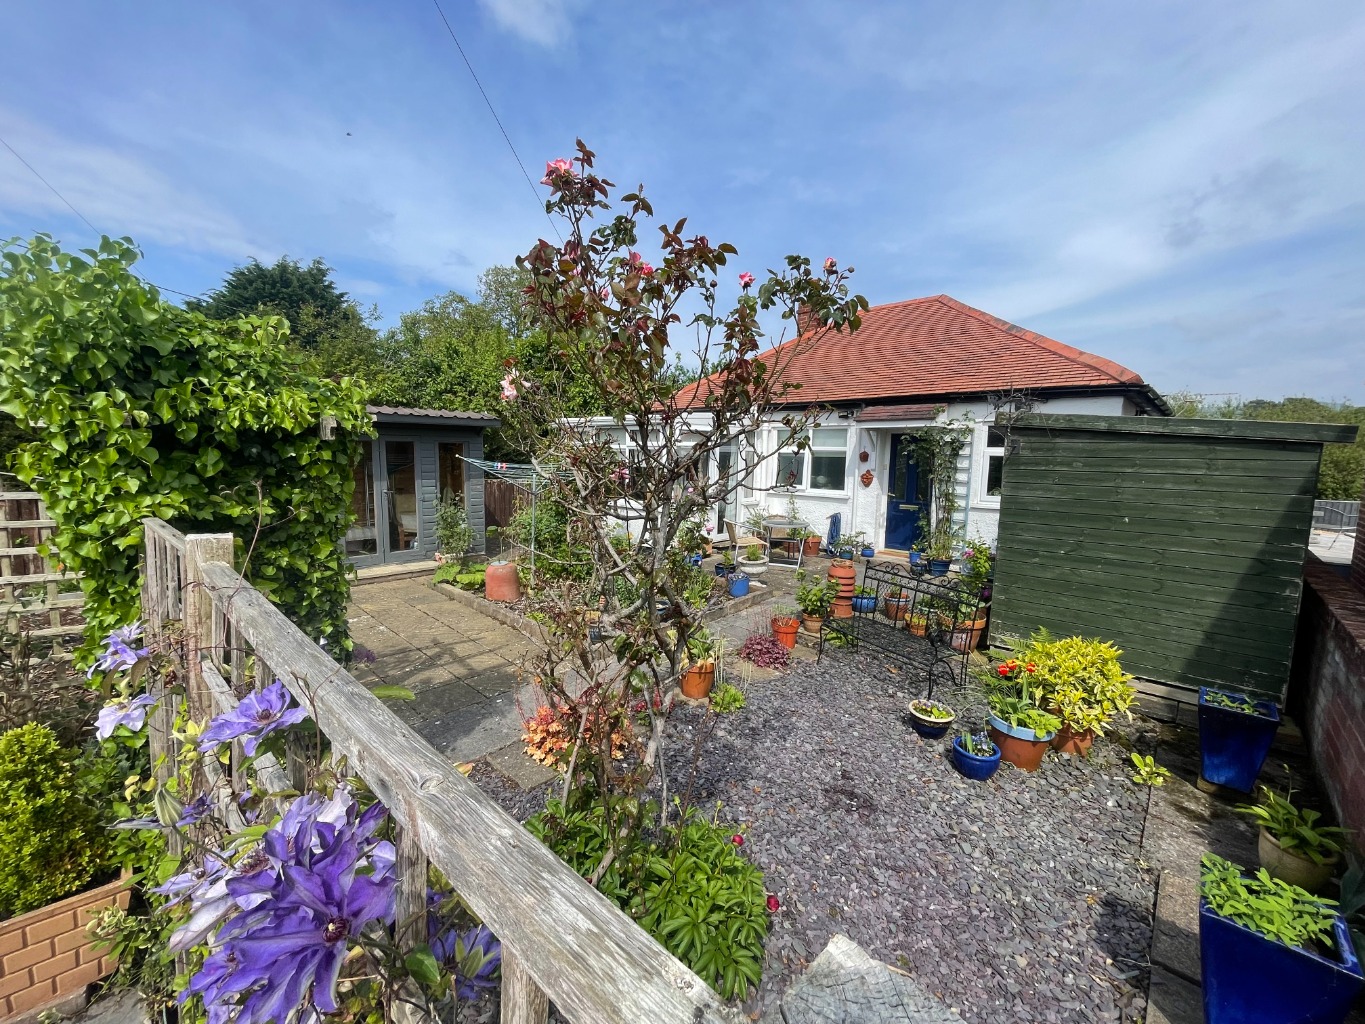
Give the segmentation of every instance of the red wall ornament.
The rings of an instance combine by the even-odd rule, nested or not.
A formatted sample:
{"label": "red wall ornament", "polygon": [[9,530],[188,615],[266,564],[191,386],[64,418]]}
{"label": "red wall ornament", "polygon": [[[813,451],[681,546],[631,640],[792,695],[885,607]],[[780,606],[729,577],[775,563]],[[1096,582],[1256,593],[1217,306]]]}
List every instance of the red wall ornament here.
{"label": "red wall ornament", "polygon": [[867,463],[870,458],[870,452],[864,450],[859,453],[859,459],[860,463]]}
{"label": "red wall ornament", "polygon": [[865,471],[861,474],[860,479],[864,487],[870,487],[876,477],[871,469]]}

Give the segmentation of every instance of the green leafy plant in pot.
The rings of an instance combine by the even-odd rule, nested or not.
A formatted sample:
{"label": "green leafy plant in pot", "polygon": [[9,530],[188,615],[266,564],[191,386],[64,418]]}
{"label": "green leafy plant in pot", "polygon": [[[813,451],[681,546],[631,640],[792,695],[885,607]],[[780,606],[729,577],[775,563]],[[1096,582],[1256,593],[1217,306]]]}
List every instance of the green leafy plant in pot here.
{"label": "green leafy plant in pot", "polygon": [[1336,911],[1336,904],[1272,876],[1263,868],[1248,878],[1238,866],[1207,852],[1201,860],[1199,936],[1203,1002],[1206,1024],[1342,1024],[1365,981],[1344,917]]}
{"label": "green leafy plant in pot", "polygon": [[1055,749],[1068,754],[1087,754],[1095,738],[1118,716],[1132,717],[1131,708],[1136,699],[1136,691],[1119,663],[1121,652],[1112,643],[1078,637],[1055,638],[1044,628],[1032,635],[1018,657],[1025,667],[1039,704],[1057,716],[1061,723],[1052,742]]}
{"label": "green leafy plant in pot", "polygon": [[1003,759],[1025,771],[1036,771],[1061,723],[1058,717],[1040,706],[1038,691],[1030,685],[1031,670],[1017,659],[1011,658],[994,667],[988,681],[989,722],[991,739],[1000,748]]}
{"label": "green leafy plant in pot", "polygon": [[829,614],[838,591],[838,584],[832,580],[821,578],[812,578],[803,569],[797,572],[798,586],[796,593],[796,600],[802,614],[802,628],[811,633],[818,633],[824,620]]}
{"label": "green leafy plant in pot", "polygon": [[1258,851],[1262,867],[1272,876],[1313,893],[1319,892],[1327,884],[1340,861],[1346,829],[1320,824],[1321,813],[1313,810],[1297,808],[1291,801],[1292,792],[1282,795],[1263,785],[1261,802],[1254,805],[1241,805],[1235,809],[1250,817],[1259,825]]}
{"label": "green leafy plant in pot", "polygon": [[926,739],[938,739],[945,735],[955,720],[955,713],[951,707],[938,701],[926,699],[914,699],[910,703],[908,708],[912,727],[917,734]]}

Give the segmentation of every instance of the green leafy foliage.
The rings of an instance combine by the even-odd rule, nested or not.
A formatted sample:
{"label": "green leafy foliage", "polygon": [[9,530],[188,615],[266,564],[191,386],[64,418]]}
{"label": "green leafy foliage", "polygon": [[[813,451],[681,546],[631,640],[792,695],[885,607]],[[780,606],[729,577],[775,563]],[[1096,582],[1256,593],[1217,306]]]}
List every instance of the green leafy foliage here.
{"label": "green leafy foliage", "polygon": [[212,320],[227,321],[250,315],[279,316],[288,319],[293,340],[304,349],[316,349],[327,340],[363,324],[363,317],[345,292],[338,290],[331,278],[332,271],[320,257],[305,266],[283,255],[275,264],[265,265],[254,259],[230,271],[221,287],[209,294],[206,300],[189,300],[186,307]]}
{"label": "green leafy foliage", "polygon": [[434,529],[439,548],[443,554],[463,560],[471,545],[473,538],[473,532],[462,504],[455,500],[442,500],[437,504]]}
{"label": "green leafy foliage", "polygon": [[1056,714],[1064,725],[1077,732],[1091,731],[1102,736],[1104,726],[1119,715],[1131,716],[1131,707],[1136,699],[1136,691],[1118,661],[1122,652],[1111,643],[1076,636],[1056,639],[1045,630],[1038,630],[1015,658],[1031,667],[1029,685],[1035,692],[1035,701]]}
{"label": "green leafy foliage", "polygon": [[742,690],[727,681],[711,693],[711,709],[719,713],[730,713],[742,709],[746,704],[746,696]]}
{"label": "green leafy foliage", "polygon": [[1131,776],[1133,782],[1140,785],[1157,786],[1163,786],[1171,774],[1170,770],[1157,764],[1153,756],[1149,755],[1142,755],[1135,752],[1130,754],[1130,760],[1134,766],[1134,770]]}
{"label": "green leafy foliage", "polygon": [[[583,581],[593,575],[593,551],[586,539],[590,530],[587,525],[574,520],[565,505],[558,501],[541,499],[533,507],[529,499],[519,507],[506,528],[512,541],[529,553],[534,543],[535,553],[535,578],[532,585],[543,586],[562,581]],[[529,557],[522,561],[529,567]]]}
{"label": "green leafy foliage", "polygon": [[[347,648],[345,611],[349,588],[340,540],[352,517],[353,463],[358,455],[357,436],[371,431],[362,393],[348,381],[317,380],[302,371],[287,349],[287,326],[275,316],[218,322],[169,304],[131,271],[140,254],[128,239],[102,239],[98,248],[67,254],[49,236],[37,236],[26,253],[5,245],[0,273],[0,406],[38,436],[10,458],[14,473],[41,494],[58,526],[50,547],[67,569],[84,574],[87,656],[98,638],[138,617],[141,519],[158,516],[192,532],[230,531],[238,537],[246,575],[312,637],[329,637],[335,650]],[[328,415],[337,420],[337,438],[324,441],[319,424]]]}
{"label": "green leafy foliage", "polygon": [[1291,852],[1321,865],[1339,856],[1343,849],[1342,839],[1347,835],[1346,829],[1318,824],[1321,817],[1320,812],[1296,807],[1289,798],[1292,794],[1282,795],[1267,786],[1261,785],[1262,801],[1255,805],[1240,805],[1235,809],[1250,817],[1272,835],[1284,850]]}
{"label": "green leafy foliage", "polygon": [[[638,838],[626,847],[617,842],[618,853],[596,886],[674,955],[678,957],[725,998],[744,998],[760,978],[768,918],[762,872],[743,855],[731,832],[695,812],[654,839]],[[605,803],[598,801],[581,810],[570,812],[553,800],[546,811],[527,822],[527,828],[581,875],[590,876],[606,856],[612,831]]]}
{"label": "green leafy foliage", "polygon": [[797,572],[798,587],[796,593],[796,602],[803,613],[809,616],[824,618],[828,615],[838,592],[839,585],[836,581],[818,576],[812,579],[808,577],[806,570],[802,569]]}
{"label": "green leafy foliage", "polygon": [[1201,894],[1214,912],[1291,947],[1309,949],[1334,949],[1333,925],[1336,915],[1334,901],[1315,896],[1296,886],[1272,877],[1262,867],[1250,878],[1244,876],[1240,867],[1212,853],[1205,853],[1201,859]]}
{"label": "green leafy foliage", "polygon": [[108,842],[96,804],[86,801],[75,768],[75,754],[61,747],[50,729],[35,722],[0,736],[0,918],[21,914],[81,891],[109,862]]}
{"label": "green leafy foliage", "polygon": [[451,583],[463,590],[470,591],[477,591],[485,585],[486,566],[479,566],[467,569],[454,562],[447,562],[437,567],[432,580],[437,583]]}

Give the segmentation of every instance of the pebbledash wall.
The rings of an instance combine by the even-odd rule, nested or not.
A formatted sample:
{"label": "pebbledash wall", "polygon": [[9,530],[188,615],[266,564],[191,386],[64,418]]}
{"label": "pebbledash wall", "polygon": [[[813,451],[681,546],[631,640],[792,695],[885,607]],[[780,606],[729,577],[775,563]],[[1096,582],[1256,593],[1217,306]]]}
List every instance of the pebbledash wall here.
{"label": "pebbledash wall", "polygon": [[1310,553],[1305,569],[1303,594],[1287,708],[1299,723],[1308,742],[1315,769],[1329,796],[1341,825],[1352,831],[1357,851],[1365,855],[1365,556],[1365,546],[1358,535],[1350,575],[1347,579]]}

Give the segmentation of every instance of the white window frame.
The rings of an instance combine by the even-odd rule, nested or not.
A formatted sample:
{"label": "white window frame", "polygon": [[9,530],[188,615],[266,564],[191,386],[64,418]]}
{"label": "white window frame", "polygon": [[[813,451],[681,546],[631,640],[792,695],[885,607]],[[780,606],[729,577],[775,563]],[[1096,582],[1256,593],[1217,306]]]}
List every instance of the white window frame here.
{"label": "white window frame", "polygon": [[[798,453],[794,451],[794,444],[780,449],[776,449],[773,456],[774,492],[779,493],[802,493],[817,496],[832,496],[847,497],[851,430],[846,424],[818,424],[811,424],[807,435],[813,439],[815,430],[843,430],[844,440],[842,447],[816,446],[809,444]],[[814,458],[819,454],[829,455],[837,453],[844,455],[845,464],[843,477],[838,488],[818,488],[811,485]],[[778,460],[783,453],[799,454],[802,460],[801,479],[791,486],[777,484],[777,470]],[[786,431],[784,427],[774,433],[774,441]]]}
{"label": "white window frame", "polygon": [[974,491],[974,504],[981,507],[1001,508],[1001,495],[990,495],[987,490],[989,477],[990,461],[993,457],[999,457],[1003,461],[1005,454],[1005,445],[991,446],[989,442],[991,431],[1000,429],[993,423],[984,423],[981,427],[978,437],[980,455],[977,471],[974,475],[976,480]]}

